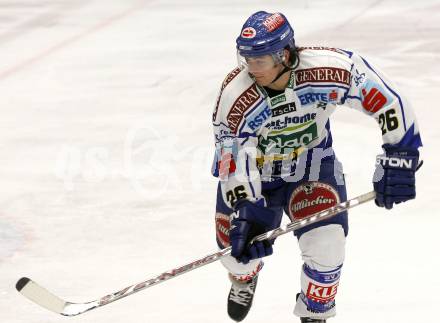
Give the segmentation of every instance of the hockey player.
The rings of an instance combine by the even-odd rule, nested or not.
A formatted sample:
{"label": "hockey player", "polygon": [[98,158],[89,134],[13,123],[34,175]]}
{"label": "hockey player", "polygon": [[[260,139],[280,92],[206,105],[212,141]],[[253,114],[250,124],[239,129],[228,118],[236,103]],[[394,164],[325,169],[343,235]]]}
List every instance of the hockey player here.
{"label": "hockey player", "polygon": [[[342,168],[333,151],[329,118],[337,106],[345,105],[374,118],[379,124],[383,141],[383,154],[378,155],[373,183],[377,206],[389,209],[395,204],[415,198],[415,174],[419,157],[418,148],[422,145],[416,121],[410,105],[386,76],[360,56],[352,52],[334,48],[315,47],[307,48],[296,47],[293,29],[283,14],[258,11],[245,22],[237,39],[238,66],[224,80],[214,109],[213,118],[216,152],[212,173],[220,178],[217,195],[216,216],[217,241],[220,248],[232,247],[231,256],[221,260],[227,269],[232,285],[228,298],[228,314],[236,322],[243,320],[251,307],[259,273],[263,266],[261,258],[272,254],[272,241],[249,243],[254,236],[278,227],[284,211],[293,222],[346,200],[346,190]],[[300,279],[301,290],[296,296],[294,314],[300,317],[302,322],[324,322],[335,314],[335,299],[344,260],[345,240],[348,232],[347,213],[341,213],[332,218],[295,231],[304,262]]]}

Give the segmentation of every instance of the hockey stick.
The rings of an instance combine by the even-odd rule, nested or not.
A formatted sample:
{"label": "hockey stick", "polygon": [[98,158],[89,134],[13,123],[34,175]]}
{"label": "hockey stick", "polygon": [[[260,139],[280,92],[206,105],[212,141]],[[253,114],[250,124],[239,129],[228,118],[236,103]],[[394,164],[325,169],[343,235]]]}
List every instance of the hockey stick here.
{"label": "hockey stick", "polygon": [[[163,273],[155,277],[134,285],[129,286],[121,290],[103,297],[97,300],[85,303],[76,303],[68,302],[51,293],[47,290],[28,278],[24,277],[18,280],[16,287],[19,292],[30,300],[47,309],[56,313],[67,316],[75,316],[110,303],[180,275],[218,260],[223,257],[230,254],[232,248],[229,247],[179,267]],[[334,216],[339,213],[369,201],[375,198],[375,192],[370,192],[306,217],[302,220],[293,222],[281,227],[255,237],[252,241],[259,240],[273,239],[279,236],[304,227],[308,225]]]}

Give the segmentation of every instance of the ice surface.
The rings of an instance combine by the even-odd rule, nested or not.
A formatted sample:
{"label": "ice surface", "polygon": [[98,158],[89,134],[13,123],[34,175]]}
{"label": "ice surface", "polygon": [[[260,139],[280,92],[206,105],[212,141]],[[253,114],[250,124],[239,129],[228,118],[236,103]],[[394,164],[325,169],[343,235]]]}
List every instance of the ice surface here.
{"label": "ice surface", "polygon": [[[229,284],[222,266],[216,263],[92,312],[73,318],[59,317],[31,303],[14,290],[15,282],[22,276],[29,276],[59,296],[73,302],[90,301],[210,253],[216,249],[213,219],[216,182],[209,174],[213,148],[210,122],[213,104],[223,78],[235,65],[235,38],[246,17],[258,10],[283,11],[294,24],[298,45],[328,45],[355,50],[386,71],[413,103],[422,133],[425,162],[417,177],[418,199],[387,212],[370,204],[352,211],[346,259],[338,297],[338,316],[332,322],[434,322],[438,316],[436,292],[440,290],[438,215],[437,206],[440,178],[437,147],[440,139],[438,96],[440,85],[440,1],[350,1],[346,0],[328,1],[223,1],[45,0],[0,1],[0,323],[51,323],[68,321],[85,323],[228,322],[225,306]],[[299,287],[300,256],[294,237],[281,237],[276,244],[275,254],[268,259],[260,280],[254,306],[246,322],[298,322],[292,313],[295,295]],[[342,107],[333,117],[332,126],[336,152],[345,166],[350,197],[369,191],[375,155],[380,151],[380,132],[374,121]]]}

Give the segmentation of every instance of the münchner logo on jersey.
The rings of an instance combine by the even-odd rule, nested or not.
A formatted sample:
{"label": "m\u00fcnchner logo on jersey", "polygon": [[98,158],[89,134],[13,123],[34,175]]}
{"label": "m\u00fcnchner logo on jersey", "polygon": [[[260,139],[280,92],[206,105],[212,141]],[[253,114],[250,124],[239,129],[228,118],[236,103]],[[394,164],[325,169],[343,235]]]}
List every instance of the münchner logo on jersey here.
{"label": "m\u00fcnchner logo on jersey", "polygon": [[252,27],[245,27],[247,28],[243,29],[241,35],[243,38],[250,39],[254,38],[256,35],[256,30]]}
{"label": "m\u00fcnchner logo on jersey", "polygon": [[285,21],[283,17],[278,13],[274,13],[274,14],[267,18],[263,23],[263,24],[266,28],[268,32],[271,32],[277,29],[282,25],[283,25]]}
{"label": "m\u00fcnchner logo on jersey", "polygon": [[331,67],[322,67],[318,68],[314,68],[299,70],[295,72],[296,81],[296,85],[300,85],[306,83],[323,83],[328,82],[341,84],[346,85],[350,84],[351,77],[351,73],[347,70],[339,68]]}
{"label": "m\u00fcnchner logo on jersey", "polygon": [[336,190],[331,185],[320,182],[309,182],[299,186],[299,187],[294,190],[291,196],[289,204],[289,214],[292,220],[299,220],[333,206],[339,203],[339,196]]}

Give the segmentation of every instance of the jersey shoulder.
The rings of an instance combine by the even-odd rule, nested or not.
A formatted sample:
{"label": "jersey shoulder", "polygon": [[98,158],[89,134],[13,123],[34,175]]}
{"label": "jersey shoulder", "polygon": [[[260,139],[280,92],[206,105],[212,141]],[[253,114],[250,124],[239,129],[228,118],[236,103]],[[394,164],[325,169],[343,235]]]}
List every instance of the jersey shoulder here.
{"label": "jersey shoulder", "polygon": [[295,71],[296,85],[301,85],[304,83],[331,83],[345,86],[349,86],[351,81],[351,71],[353,63],[351,57],[352,53],[350,52],[335,48],[325,47],[298,47],[299,64]]}
{"label": "jersey shoulder", "polygon": [[307,67],[322,67],[331,66],[345,68],[350,68],[352,63],[352,59],[351,58],[353,54],[352,52],[344,50],[338,48],[324,47],[299,47],[298,51],[300,62],[300,66]]}
{"label": "jersey shoulder", "polygon": [[226,76],[222,84],[215,106],[213,116],[213,123],[218,124],[223,123],[228,126],[233,133],[237,132],[238,128],[248,113],[264,101],[264,97],[257,87],[256,83],[254,81],[249,75],[247,71],[236,68]]}

